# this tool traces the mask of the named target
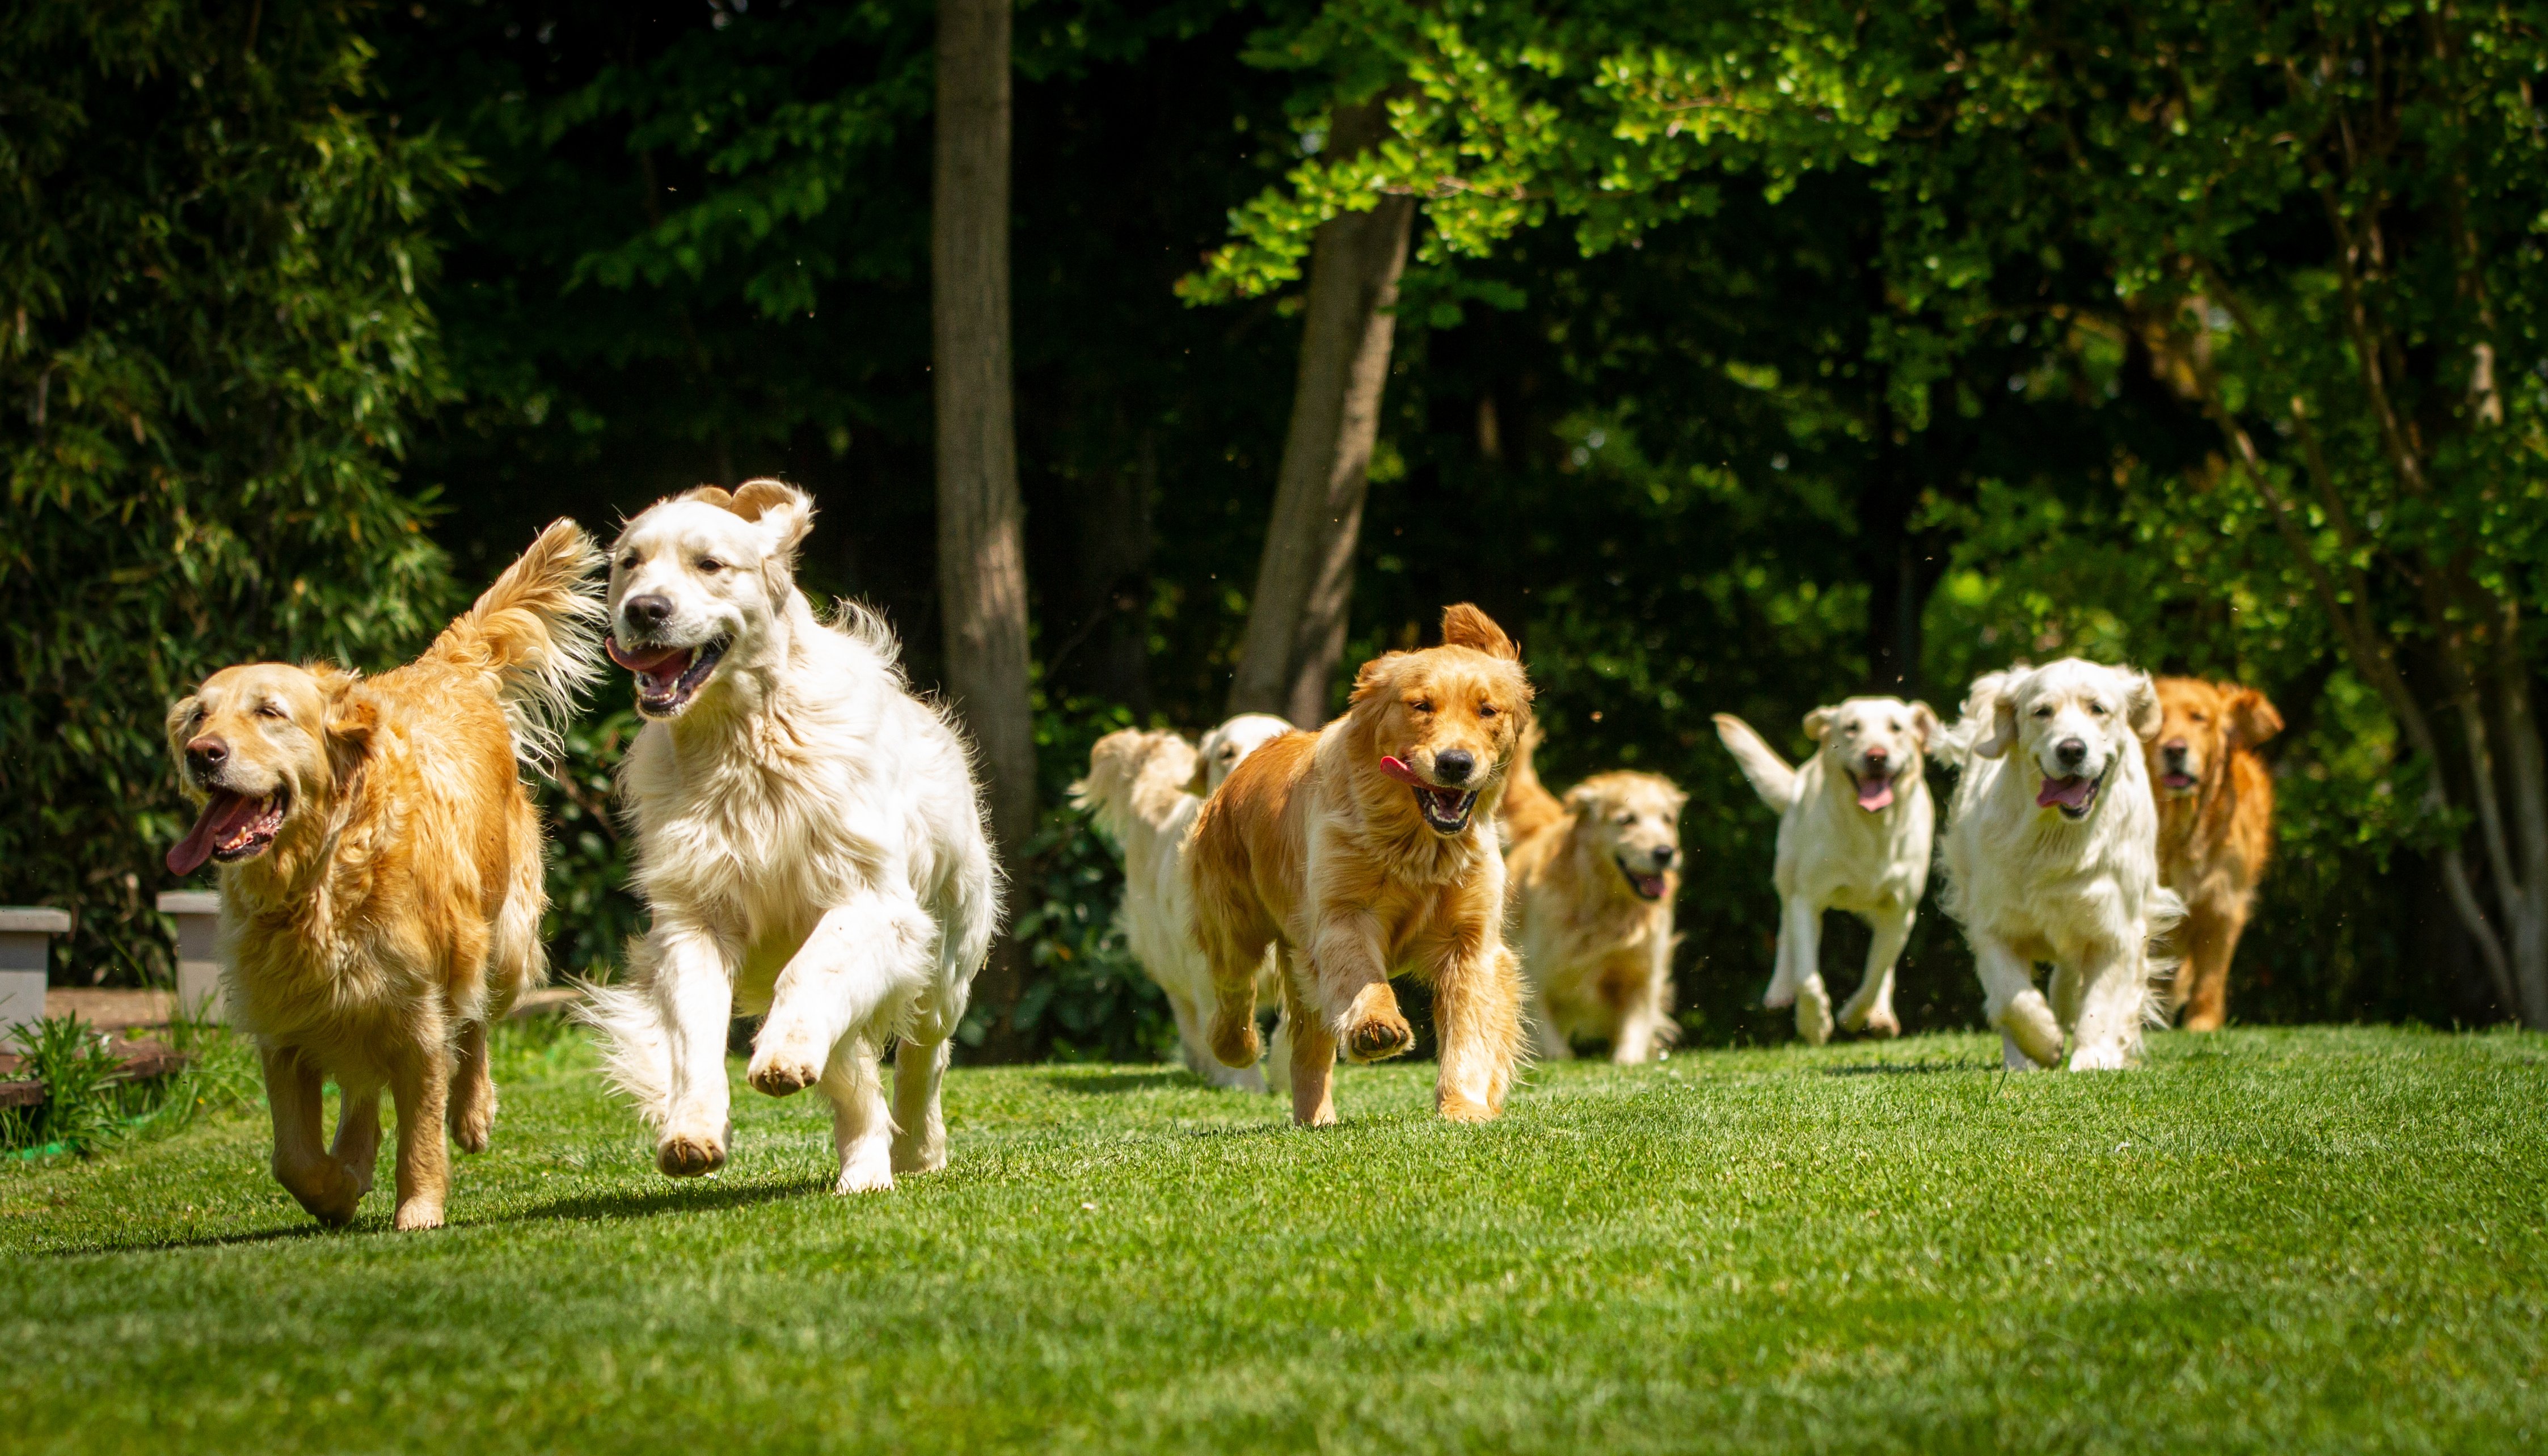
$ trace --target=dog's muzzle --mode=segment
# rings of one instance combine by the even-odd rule
[[[634,674],[637,705],[643,716],[668,719],[684,709],[713,674],[732,641],[722,636],[694,647],[654,646],[641,643],[624,647],[615,635],[604,642],[611,660]]]

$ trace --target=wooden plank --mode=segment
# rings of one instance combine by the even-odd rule
[[[41,1105],[45,1100],[44,1084],[38,1081],[0,1081],[0,1108],[15,1108]]]

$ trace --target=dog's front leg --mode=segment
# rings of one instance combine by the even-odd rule
[[[1500,1117],[1520,1051],[1520,980],[1517,956],[1490,932],[1474,946],[1461,948],[1437,965],[1433,978],[1436,1029],[1439,1047],[1436,1104],[1438,1114],[1450,1121],[1481,1122]]]
[[[1413,1035],[1389,985],[1380,926],[1372,916],[1354,909],[1324,916],[1318,925],[1307,958],[1310,989],[1330,1035],[1341,1045],[1348,1060],[1370,1062],[1402,1054],[1412,1047]]]
[[[1277,1055],[1288,1053],[1285,1075],[1296,1124],[1307,1127],[1327,1127],[1337,1122],[1332,1100],[1332,1083],[1337,1042],[1325,1018],[1304,999],[1308,988],[1293,972],[1292,957],[1287,956],[1282,986],[1282,1017],[1276,1043]]]
[[[1779,966],[1771,996],[1778,995],[1777,980],[1783,979],[1794,1002],[1794,1022],[1800,1036],[1810,1045],[1819,1046],[1827,1042],[1834,1026],[1830,995],[1819,969],[1819,939],[1821,908],[1808,896],[1796,895],[1786,899],[1778,944]],[[1765,998],[1765,1005],[1784,1004]]]
[[[1976,973],[1984,988],[1986,1021],[2003,1035],[2005,1066],[2015,1071],[2051,1066],[2060,1056],[2063,1036],[2049,1004],[2034,983],[2030,965],[1998,939],[1976,931],[1968,936],[1975,956]]]
[[[1875,910],[1867,916],[1873,933],[1862,984],[1841,1011],[1841,1025],[1852,1032],[1865,1031],[1887,1037],[1899,1036],[1900,1028],[1893,1005],[1897,962],[1915,921],[1917,912],[1888,905]]]
[[[726,1162],[730,1124],[725,1052],[733,1002],[734,960],[720,941],[701,928],[661,919],[660,909],[653,947],[655,968],[651,986],[658,1003],[667,1053],[668,1089],[658,1147],[658,1167],[669,1176],[689,1177],[712,1173]]]
[[[896,1173],[935,1172],[947,1165],[946,1132],[941,1099],[944,1075],[952,1056],[952,1039],[929,1045],[905,1037],[896,1045],[893,1107],[894,1130],[889,1155],[891,1170]]]
[[[2068,1066],[2072,1071],[2125,1069],[2139,1062],[2142,1046],[2141,1025],[2151,1006],[2144,952],[2138,944],[2121,948],[2097,947],[2080,958],[2080,980],[2074,1048]]]
[[[312,1216],[330,1226],[342,1227],[353,1219],[362,1192],[345,1166],[327,1153],[320,1140],[321,1073],[318,1065],[291,1047],[262,1046],[259,1051],[276,1138],[272,1165],[276,1178]]]
[[[925,912],[910,898],[866,891],[826,912],[775,980],[772,1008],[756,1038],[747,1076],[754,1087],[772,1096],[788,1096],[821,1079],[837,1046],[875,1017],[888,1003],[900,1003],[923,984],[934,962],[934,926]]]
[[[452,1068],[450,1051],[439,1038],[403,1050],[392,1062],[390,1084],[399,1124],[396,1175],[398,1201],[393,1225],[399,1230],[417,1230],[441,1227],[448,1193],[449,1169],[445,1125]]]

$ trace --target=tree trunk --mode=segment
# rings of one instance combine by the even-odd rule
[[[932,253],[939,568],[947,689],[962,713],[980,754],[996,849],[1010,876],[1014,924],[1021,851],[1036,828],[1037,786],[1029,687],[1028,602],[1014,427],[1009,261],[1011,112],[1009,0],[940,0]],[[980,980],[979,993],[995,1019],[982,1052],[992,1059],[1011,1059],[1025,1050],[1014,1015],[1023,986],[1024,959],[1014,942],[1003,937]]]
[[[1415,203],[1410,198],[1389,197],[1370,212],[1339,215],[1321,225],[1315,235],[1295,398],[1271,518],[1228,705],[1228,712],[1278,712],[1305,728],[1322,723],[1346,629],[1358,534],[1392,348],[1398,284],[1406,259]],[[1329,135],[1333,155],[1351,155],[1387,134],[1386,111],[1377,100],[1336,110]]]

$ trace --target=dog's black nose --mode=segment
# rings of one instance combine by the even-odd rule
[[[1672,846],[1659,846],[1652,850],[1651,857],[1655,867],[1659,870],[1670,868],[1678,858],[1678,850]]]
[[[673,615],[674,605],[668,596],[649,593],[628,598],[622,604],[622,614],[631,625],[651,629],[662,626]]]
[[[2056,758],[2066,767],[2075,767],[2083,762],[2087,754],[2087,747],[2083,741],[2077,738],[2061,740],[2055,749]]]
[[[208,772],[219,768],[227,761],[230,751],[226,741],[216,736],[206,735],[192,740],[186,745],[185,752],[192,765],[200,772]]]
[[[1451,750],[1436,754],[1434,761],[1435,776],[1451,786],[1465,784],[1473,773],[1476,763],[1474,756],[1465,750]]]
[[[2162,754],[2171,761],[2181,761],[2188,753],[2188,744],[2183,740],[2170,740],[2162,745]]]

